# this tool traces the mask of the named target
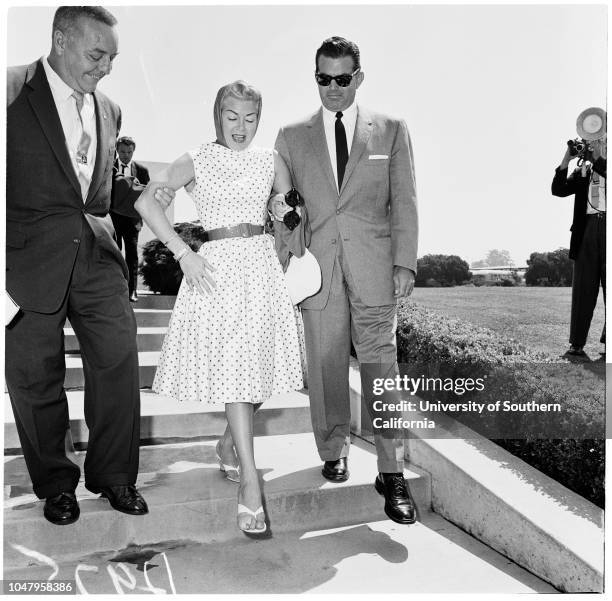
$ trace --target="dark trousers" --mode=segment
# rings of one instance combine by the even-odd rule
[[[111,212],[111,216],[117,237],[117,243],[120,250],[125,246],[125,258],[128,269],[128,290],[130,295],[137,291],[138,261],[138,238],[142,225],[141,220]]]
[[[89,226],[84,223],[82,236],[66,298],[58,312],[51,314],[22,311],[5,331],[6,379],[21,445],[35,494],[41,499],[76,489],[80,475],[79,467],[66,457],[64,442],[69,423],[68,406],[64,387],[65,365],[63,328],[67,317],[79,341],[85,379],[84,400],[85,421],[89,429],[88,447],[84,466],[86,487],[96,487],[114,484],[134,484],[138,473],[140,402],[135,318],[129,302],[122,258],[97,244]]]
[[[572,300],[570,334],[570,344],[581,347],[585,345],[601,285],[605,303],[606,277],[606,222],[605,215],[587,216],[584,236],[574,263],[572,287]],[[600,341],[605,342],[605,325]]]

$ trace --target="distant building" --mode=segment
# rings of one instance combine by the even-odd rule
[[[472,275],[472,281],[474,284],[489,285],[495,285],[506,280],[510,280],[515,281],[517,285],[525,285],[525,274],[528,266],[515,267],[517,266],[506,266],[469,268]]]

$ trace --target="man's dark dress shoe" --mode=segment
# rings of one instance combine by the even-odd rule
[[[384,510],[387,516],[395,522],[402,524],[413,524],[416,520],[416,512],[414,504],[409,494],[405,480],[402,473],[379,473],[376,479],[375,484],[376,491],[385,497],[385,503]]]
[[[333,461],[325,461],[322,470],[322,475],[327,479],[334,482],[343,482],[347,480],[349,476],[348,465],[348,460],[345,456]]]
[[[586,354],[583,349],[583,347],[579,346],[571,345],[567,353],[571,355],[580,356],[585,356]]]
[[[148,513],[148,507],[145,500],[136,489],[135,485],[114,485],[116,486],[96,487],[98,488],[87,487],[92,493],[100,493],[103,497],[108,499],[110,504],[115,510],[132,515],[144,515]]]
[[[136,292],[132,292],[129,296],[129,300],[134,303],[139,301],[138,300],[137,294]]]
[[[66,525],[74,523],[78,520],[80,513],[79,505],[73,492],[63,492],[56,496],[47,498],[44,507],[44,517],[53,524],[60,525]]]

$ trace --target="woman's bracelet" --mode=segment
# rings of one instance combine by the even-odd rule
[[[178,253],[174,255],[175,260],[180,263],[181,259],[185,257],[191,249],[187,245],[181,249]]]

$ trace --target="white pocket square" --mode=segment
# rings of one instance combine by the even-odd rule
[[[389,155],[369,155],[369,160],[381,160],[390,158],[387,156]]]

